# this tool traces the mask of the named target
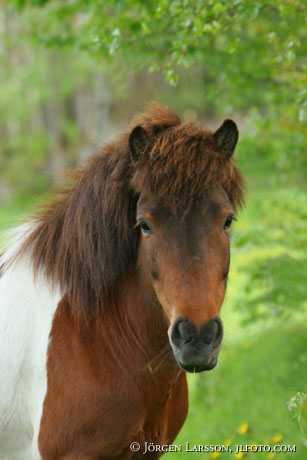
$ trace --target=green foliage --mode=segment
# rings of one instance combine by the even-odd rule
[[[94,78],[99,76],[99,67],[84,55],[81,57],[71,49],[68,53],[65,49],[57,51],[33,47],[25,17],[15,17],[11,8],[0,8],[0,38],[3,46],[0,55],[0,63],[2,71],[0,75],[0,160],[1,182],[16,194],[25,194],[42,193],[53,184],[50,169],[54,153],[58,147],[54,141],[57,134],[65,148],[65,157],[61,160],[66,167],[77,164],[81,133],[78,129],[73,106],[70,114],[68,108],[74,104],[70,101],[84,86],[86,80],[88,87],[94,87]],[[59,125],[56,133],[51,130],[53,124]]]
[[[306,445],[307,441],[307,393],[298,392],[288,401],[288,408],[294,420],[298,422],[300,428]]]
[[[73,46],[99,56],[120,58],[153,70],[163,70],[169,81],[175,83],[177,66],[190,67],[196,65],[203,65],[209,76],[225,87],[225,93],[234,87],[245,95],[240,99],[245,106],[258,99],[265,100],[269,103],[281,96],[290,97],[291,89],[303,89],[306,82],[306,64],[304,58],[306,51],[306,25],[307,6],[304,0],[255,1],[249,2],[238,0],[210,0],[206,2],[199,0],[164,0],[152,1],[126,0],[122,1],[76,0],[72,2],[52,1],[34,1],[18,0],[14,2],[31,14],[34,37],[43,44],[62,46]]]
[[[307,220],[307,210],[306,191],[300,182],[298,170],[302,167],[301,157],[297,154],[297,165],[293,164],[295,157],[295,142],[290,142],[288,136],[282,133],[275,139],[268,139],[264,127],[260,126],[253,135],[243,139],[239,147],[240,162],[247,181],[247,206],[239,216],[239,221],[234,230],[233,241],[233,254],[234,262],[231,274],[231,288],[234,284],[231,301],[234,307],[240,310],[243,322],[255,324],[257,320],[265,320],[269,323],[283,322],[305,311],[307,307],[306,285],[307,271],[307,255],[304,249],[307,244],[306,224]],[[292,164],[286,159],[290,151],[293,155]]]
[[[306,73],[307,35],[307,5],[305,0],[252,1],[234,0],[149,0],[145,2],[138,0],[75,0],[70,2],[33,0],[16,0],[12,3],[16,7],[36,45],[47,48],[75,50],[82,57],[86,52],[97,64],[103,62],[116,67],[116,78],[127,81],[127,75],[138,70],[160,74],[172,85],[178,86],[173,100],[185,98],[189,107],[206,114],[217,115],[239,112],[246,117],[254,107],[259,111],[257,125],[263,127],[262,140],[256,146],[263,150],[269,149],[277,163],[291,169],[305,158],[307,109]],[[281,156],[280,151],[285,142],[288,146],[287,156]]]

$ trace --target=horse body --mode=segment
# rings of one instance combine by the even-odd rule
[[[235,210],[242,202],[242,179],[231,159],[238,137],[237,125],[228,120],[213,134],[192,123],[182,124],[177,116],[165,108],[155,107],[139,119],[136,127],[107,146],[76,173],[74,182],[56,199],[35,216],[31,224],[22,228],[1,259],[0,296],[0,458],[4,460],[127,460],[143,458],[146,443],[152,443],[158,448],[153,452],[145,452],[147,458],[157,459],[162,455],[159,445],[172,443],[184,423],[188,403],[185,371],[199,372],[215,368],[223,334],[222,323],[219,314],[224,298],[229,267],[229,230]]]
[[[69,306],[57,289],[52,289],[42,274],[34,278],[29,258],[25,256],[5,270],[0,280],[0,297],[1,351],[0,372],[3,377],[0,381],[0,434],[1,460],[78,459],[125,459],[142,457],[145,442],[151,442],[157,445],[172,443],[185,419],[187,410],[187,389],[185,375],[178,368],[171,354],[166,332],[165,320],[151,299],[144,299],[138,285],[123,287],[123,301],[118,304],[117,321],[107,314],[81,326],[70,313]],[[16,242],[2,260],[3,265],[13,256],[26,237],[29,228],[21,228]],[[132,441],[140,443],[142,451],[133,453],[129,448]],[[133,324],[134,315],[141,315],[139,323]],[[146,307],[148,315],[141,314]],[[120,337],[118,342],[114,341],[114,336]],[[47,386],[47,368],[49,375]],[[39,449],[39,441],[43,447]]]
[[[53,341],[50,347],[50,367],[55,366],[62,371],[53,374],[53,378],[49,380],[49,386],[45,402],[45,413],[42,420],[40,441],[42,446],[42,454],[46,453],[46,458],[62,458],[67,450],[72,458],[117,458],[122,459],[139,458],[139,454],[135,455],[129,448],[132,441],[138,441],[142,447],[145,441],[160,443],[172,442],[185,418],[186,410],[186,396],[184,392],[184,377],[173,363],[163,364],[158,371],[150,372],[140,351],[136,348],[131,361],[124,366],[124,358],[114,355],[108,358],[105,337],[98,331],[90,333],[90,339],[86,330],[80,331],[76,325],[72,327],[72,321],[65,304],[62,304],[55,320],[55,326],[62,331]],[[59,387],[63,389],[60,401],[55,403],[55,394]],[[180,395],[179,414],[174,417],[178,401]],[[120,370],[116,367],[119,363],[124,367]],[[59,432],[57,425],[63,427]]]

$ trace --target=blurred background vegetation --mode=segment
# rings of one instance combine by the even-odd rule
[[[240,0],[68,0],[13,0],[0,5],[0,230],[5,229],[19,221],[65,181],[63,171],[79,164],[98,147],[117,133],[133,115],[153,100],[169,105],[187,119],[199,118],[213,128],[226,117],[234,118],[240,126],[241,138],[237,151],[237,161],[247,180],[246,206],[234,228],[231,272],[227,298],[224,306],[225,342],[219,367],[212,373],[190,377],[190,415],[177,442],[249,444],[278,443],[297,444],[297,454],[255,454],[260,458],[307,459],[307,404],[304,396],[307,392],[307,153],[307,0],[244,1]],[[213,453],[208,458],[235,458],[232,454]],[[168,454],[179,459],[183,454]],[[195,454],[184,454],[188,458],[195,458]]]

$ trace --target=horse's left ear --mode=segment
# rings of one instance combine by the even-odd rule
[[[148,135],[143,127],[139,125],[134,128],[130,134],[129,139],[129,146],[133,162],[137,162],[140,158],[145,149],[148,144],[149,140]]]
[[[217,147],[219,152],[226,156],[226,158],[230,158],[233,154],[238,140],[239,134],[237,126],[235,122],[227,118],[223,123],[215,132],[213,135],[216,141]]]

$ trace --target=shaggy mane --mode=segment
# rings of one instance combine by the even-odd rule
[[[74,313],[95,314],[115,299],[121,282],[136,262],[139,232],[135,228],[135,215],[138,192],[143,187],[149,187],[153,194],[157,195],[163,204],[178,213],[187,211],[192,202],[213,185],[222,185],[236,209],[243,202],[242,179],[239,172],[232,162],[216,151],[216,147],[212,133],[193,123],[182,124],[178,116],[166,108],[154,106],[134,121],[131,128],[140,124],[148,134],[150,141],[136,165],[132,160],[128,144],[130,130],[111,143],[102,148],[88,163],[73,174],[72,184],[53,201],[45,206],[34,218],[35,223],[34,228],[24,242],[18,256],[28,251],[32,257],[34,272],[38,273],[42,269],[50,281],[58,286],[67,297]]]

